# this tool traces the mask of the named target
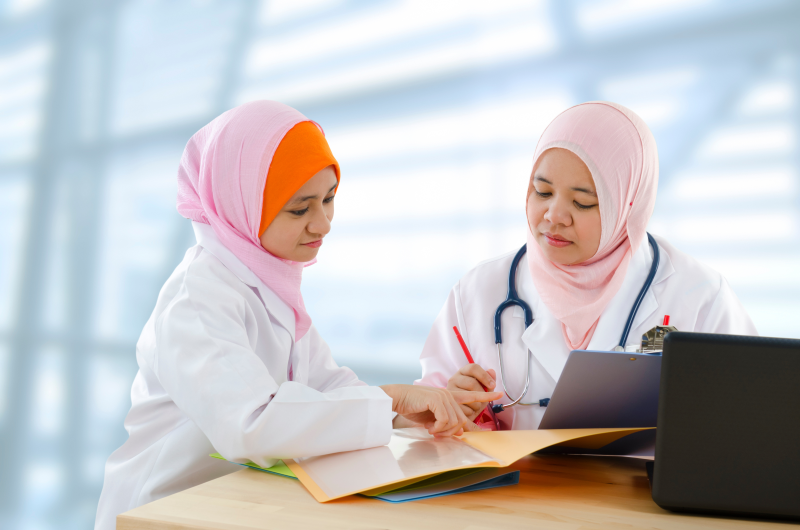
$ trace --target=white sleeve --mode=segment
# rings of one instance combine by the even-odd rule
[[[445,388],[450,377],[456,373],[467,361],[452,328],[457,325],[468,347],[470,346],[468,329],[463,321],[461,307],[460,309],[459,283],[451,291],[443,307],[440,311],[425,342],[420,358],[422,369],[422,377],[413,384]]]
[[[719,290],[706,311],[705,316],[700,315],[701,323],[696,331],[708,333],[743,335],[758,336],[758,331],[741,303],[724,277],[722,277]]]
[[[187,276],[181,291],[156,321],[157,354],[152,367],[160,382],[178,407],[201,429],[215,447],[226,459],[238,462],[252,461],[262,466],[272,466],[276,459],[318,455],[385,445],[391,437],[391,399],[378,387],[350,386],[320,391],[296,382],[287,382],[278,386],[266,367],[253,351],[245,324],[250,308],[240,295],[220,280]],[[349,379],[347,372],[335,370],[329,388]]]

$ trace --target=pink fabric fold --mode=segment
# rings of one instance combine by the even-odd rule
[[[624,106],[607,102],[590,102],[571,107],[555,118],[540,137],[534,156],[534,171],[543,152],[553,148],[567,149],[580,157],[590,170],[597,189],[601,220],[601,240],[596,254],[584,263],[568,266],[557,264],[547,259],[532,234],[533,228],[529,226],[527,237],[529,268],[535,285],[545,305],[561,323],[565,341],[570,349],[587,349],[601,315],[622,284],[632,257],[645,238],[647,225],[654,209],[658,182],[658,157],[655,139],[642,119]]]
[[[300,263],[278,258],[263,248],[258,235],[261,219],[264,189],[271,160],[284,135],[299,122],[311,121],[295,109],[274,101],[253,101],[225,112],[193,135],[186,146],[179,166],[177,208],[181,215],[194,221],[209,224],[222,243],[239,259],[268,287],[293,309],[295,316],[295,340],[300,340],[311,326],[311,319],[305,308],[301,293],[302,268],[314,262]]]

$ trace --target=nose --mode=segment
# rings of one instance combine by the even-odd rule
[[[554,225],[559,225],[570,226],[572,221],[571,215],[569,211],[569,205],[560,200],[555,200],[550,204],[548,209],[543,218]]]
[[[308,232],[312,234],[317,234],[323,236],[329,233],[331,228],[331,222],[326,213],[324,208],[316,208],[313,215],[309,221],[307,228]]]

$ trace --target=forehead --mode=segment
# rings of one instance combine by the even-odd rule
[[[552,185],[564,185],[585,187],[591,189],[595,189],[594,182],[590,170],[582,160],[575,154],[567,149],[557,148],[552,148],[544,152],[539,158],[535,167],[534,176],[542,176],[554,184]]]
[[[325,194],[333,186],[337,185],[337,180],[335,171],[330,165],[317,173],[307,181],[304,184],[295,194],[295,196],[307,195],[310,192],[319,192],[323,190]]]

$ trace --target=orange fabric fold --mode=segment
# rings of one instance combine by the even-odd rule
[[[339,165],[333,155],[320,127],[312,121],[303,121],[291,128],[282,139],[270,163],[263,195],[263,203],[259,237],[262,235],[283,207],[304,184],[317,173],[329,166],[333,166],[338,182],[340,175]]]

